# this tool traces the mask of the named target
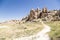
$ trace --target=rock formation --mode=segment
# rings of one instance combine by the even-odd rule
[[[41,11],[38,7],[37,9],[32,9],[30,10],[30,14],[25,18],[23,18],[27,20],[25,21],[31,21],[35,19],[40,19],[38,18],[42,19],[43,18],[45,20],[51,21],[54,20],[58,20],[56,19],[60,20],[60,10],[51,10],[47,11],[49,10],[45,7],[44,8],[43,7]]]
[[[42,7],[42,12],[45,13],[49,12],[46,10],[48,9],[44,7],[43,9]]]
[[[40,11],[38,7],[35,11],[34,9],[31,10],[29,16],[28,14],[28,19],[26,20],[30,20],[30,21],[34,19],[37,19],[40,15],[41,9]]]

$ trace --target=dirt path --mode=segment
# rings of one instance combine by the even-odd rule
[[[47,25],[42,22],[40,23],[42,23],[44,27],[42,31],[38,32],[36,35],[32,35],[28,37],[24,37],[12,39],[15,40],[50,40],[49,35],[48,36],[47,32],[50,32],[51,28]]]

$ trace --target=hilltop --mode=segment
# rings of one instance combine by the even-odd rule
[[[54,10],[56,9],[52,10],[49,10],[45,7],[41,9],[39,8],[35,9],[31,9],[29,13],[30,14],[25,17],[21,19],[23,20],[10,20],[0,23],[1,24],[8,23],[19,24],[24,22],[37,20],[40,19],[43,21],[60,21],[60,10]]]
[[[60,10],[49,10],[46,8],[39,9],[38,7],[37,9],[31,9],[29,15],[26,16],[26,17],[22,18],[22,20],[10,20],[0,23],[0,40],[9,40],[9,39],[12,40],[12,38],[18,38],[19,37],[29,36],[34,34],[36,34],[44,28],[43,25],[41,24],[41,22],[40,22],[41,20],[44,21],[44,23],[45,23],[50,26],[52,25],[51,29],[52,28],[52,31],[53,31],[54,24],[53,23],[51,23],[53,21],[54,23],[55,21],[60,21]],[[54,34],[55,32],[53,34],[50,34],[51,37],[54,37]],[[58,25],[60,24],[58,22],[56,22],[56,24],[58,23]],[[57,27],[55,27],[56,28],[58,29],[60,27],[58,26],[58,28]],[[57,31],[54,29],[54,31]],[[53,35],[53,36],[51,36],[51,35]],[[51,24],[50,23],[51,23]],[[56,25],[55,25],[56,26]],[[57,34],[58,34],[58,33]],[[60,34],[59,34],[60,35]]]
[[[42,19],[44,21],[60,21],[60,10],[49,10],[46,8],[41,8],[43,9],[36,8],[38,9],[31,9],[29,15],[22,19],[22,20],[31,21],[35,19]]]

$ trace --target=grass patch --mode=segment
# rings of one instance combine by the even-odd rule
[[[51,32],[49,34],[51,38],[52,38],[60,37],[60,21],[52,21],[50,22],[46,22],[46,24],[48,24],[51,28]],[[53,40],[54,40],[55,39],[53,39]]]
[[[10,38],[8,39],[14,38],[26,36],[29,36],[35,34],[41,30],[42,30],[43,26],[40,22],[25,22],[27,23],[17,24],[5,24],[7,25],[3,24],[5,25],[2,24],[1,27],[3,25],[3,26],[8,26],[10,28],[0,28],[0,38],[3,38],[7,39]],[[4,40],[5,39],[3,39],[3,40]]]

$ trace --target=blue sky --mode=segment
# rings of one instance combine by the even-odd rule
[[[35,10],[38,6],[41,10],[43,7],[47,7],[49,10],[56,9],[60,9],[60,0],[0,0],[0,23],[2,21],[14,19],[20,19],[25,16],[29,14],[29,12],[33,7]]]

